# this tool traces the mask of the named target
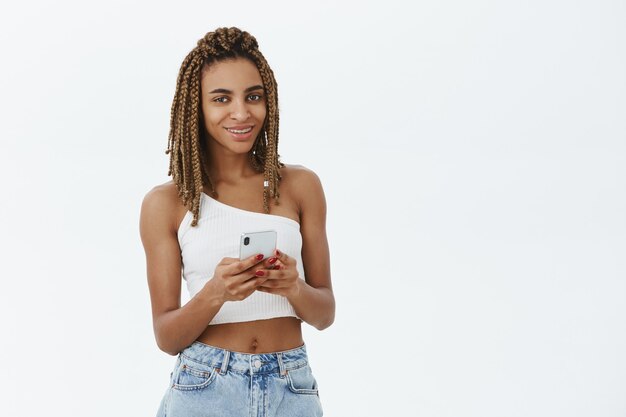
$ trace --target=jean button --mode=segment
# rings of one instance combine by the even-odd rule
[[[261,361],[257,359],[257,360],[254,361],[254,365],[256,368],[260,368],[261,366]]]

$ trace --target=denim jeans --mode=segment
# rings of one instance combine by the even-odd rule
[[[305,344],[299,347],[284,351],[268,353],[245,353],[226,350],[195,341],[178,354],[174,368],[170,375],[170,381],[157,412],[157,417],[283,417],[291,416],[304,417],[319,417],[323,415],[317,382],[308,361]]]

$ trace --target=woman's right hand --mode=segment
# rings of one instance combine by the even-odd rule
[[[224,257],[216,267],[214,274],[210,281],[214,284],[214,288],[217,296],[224,301],[239,301],[243,300],[253,293],[257,288],[267,280],[267,276],[256,276],[257,270],[263,271],[263,268],[256,265],[263,262],[263,255],[254,255],[246,259],[242,260],[235,258]]]

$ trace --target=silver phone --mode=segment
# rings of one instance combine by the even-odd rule
[[[261,253],[264,255],[264,259],[274,255],[274,252],[276,248],[277,236],[277,232],[272,230],[267,231],[254,232],[246,233],[242,233],[240,240],[240,260],[243,260],[253,255]]]

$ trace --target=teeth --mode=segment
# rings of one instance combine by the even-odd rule
[[[242,130],[226,129],[229,131],[233,133],[240,134],[250,132],[252,128],[250,126],[250,128]]]

